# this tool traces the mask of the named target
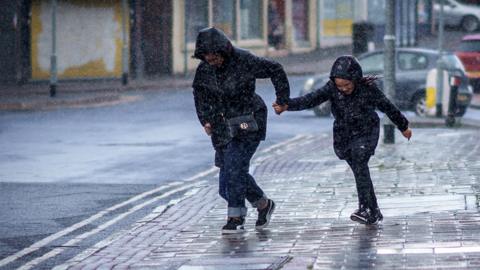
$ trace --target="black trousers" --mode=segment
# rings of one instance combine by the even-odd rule
[[[373,184],[370,175],[368,164],[369,160],[371,156],[371,151],[367,151],[366,149],[359,147],[361,148],[354,148],[349,151],[348,152],[345,159],[348,164],[352,170],[356,183],[357,193],[359,205],[359,208],[366,207],[373,209],[378,208],[377,200],[375,194]]]

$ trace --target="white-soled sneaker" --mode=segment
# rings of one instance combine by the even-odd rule
[[[267,205],[265,208],[261,210],[257,210],[258,212],[258,218],[256,222],[255,228],[258,230],[259,229],[263,229],[267,227],[271,219],[271,217],[275,209],[275,204],[273,200],[269,199],[268,198]]]
[[[245,232],[244,226],[245,220],[243,217],[232,217],[228,218],[227,224],[222,227],[222,233],[225,234],[230,234],[241,233]]]

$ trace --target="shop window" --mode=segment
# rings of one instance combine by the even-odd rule
[[[262,38],[262,28],[263,30],[262,23],[262,1],[258,0],[240,0],[240,39],[255,39]]]
[[[385,9],[386,5],[384,0],[368,0],[368,21],[369,21],[375,24],[379,24],[380,25],[385,23]]]
[[[284,13],[285,5],[284,0],[269,0],[267,17],[268,21],[268,41],[270,48],[277,49],[283,49],[285,44],[284,45],[285,39],[285,24],[284,26],[285,18],[285,11]]]
[[[212,0],[213,8],[213,25],[217,28],[222,30],[229,38],[233,39],[236,35],[235,22],[235,1],[229,0]]]
[[[352,27],[354,15],[353,4],[353,0],[325,0],[324,5],[324,10],[323,31],[325,36],[351,36],[352,32]]]
[[[294,37],[297,42],[308,41],[308,1],[306,0],[297,0],[292,2],[293,8],[292,12],[293,18]]]
[[[195,42],[197,36],[199,31],[209,25],[208,18],[208,0],[197,0],[193,1],[185,1],[185,9],[187,29],[187,42]]]
[[[185,12],[187,27],[187,42],[195,42],[198,32],[205,27],[212,26],[222,30],[227,36],[233,40],[242,39],[242,40],[251,39],[259,39],[263,38],[263,0],[258,0],[185,0]]]

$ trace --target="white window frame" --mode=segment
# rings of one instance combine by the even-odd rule
[[[258,21],[262,22],[261,28],[261,32],[262,38],[244,39],[240,38],[241,34],[240,5],[240,0],[231,0],[235,2],[235,35],[231,41],[240,46],[251,47],[265,47],[266,38],[265,25],[265,17],[266,15],[265,10],[265,6],[269,3],[265,0],[261,0],[261,7],[262,9],[261,16],[264,16]],[[213,26],[213,0],[208,0],[208,21],[209,27]],[[189,42],[187,46],[188,50],[195,50],[195,42]],[[187,1],[195,1],[193,0],[184,0]]]

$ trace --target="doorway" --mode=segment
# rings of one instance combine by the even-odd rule
[[[143,43],[142,47],[143,51],[145,75],[150,76],[156,76],[166,74],[170,74],[172,71],[171,46],[172,32],[172,17],[173,13],[172,6],[172,0],[160,0],[156,1],[144,1],[142,34]]]

